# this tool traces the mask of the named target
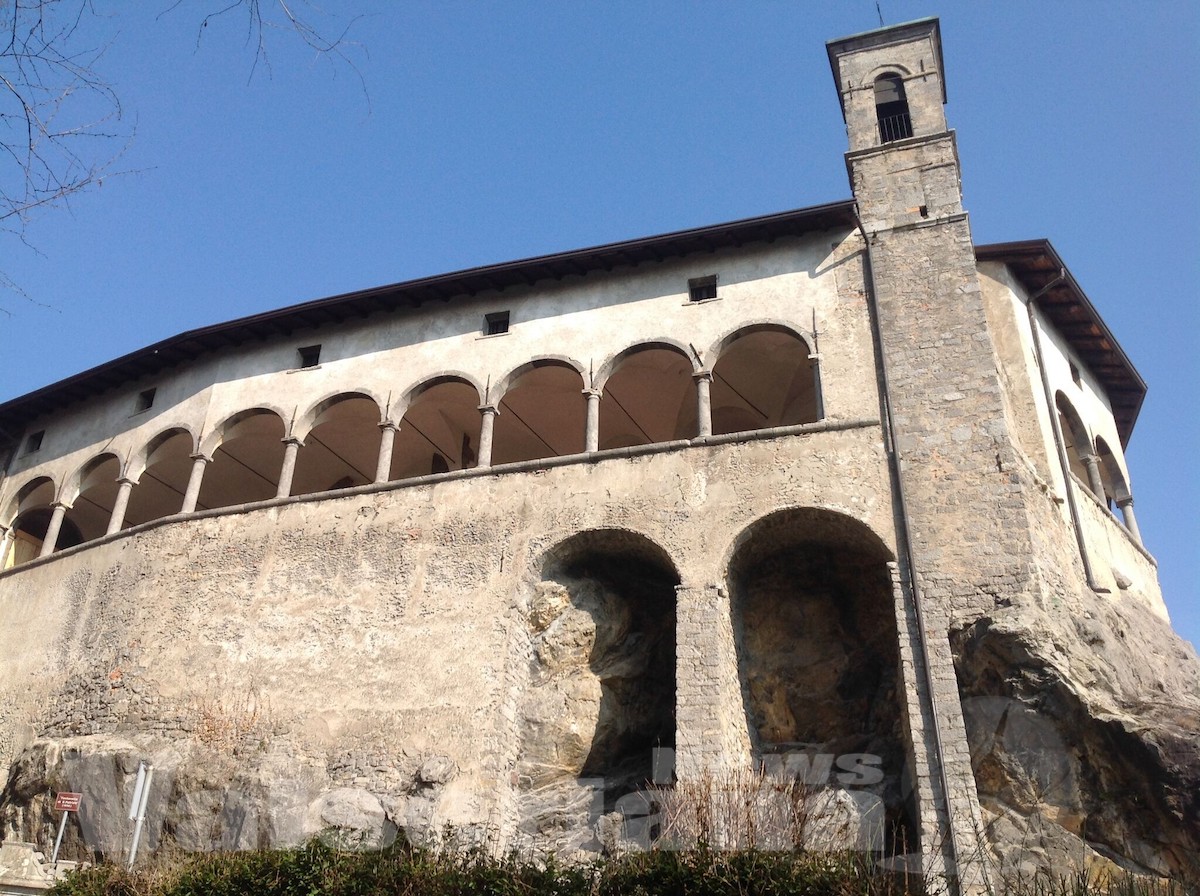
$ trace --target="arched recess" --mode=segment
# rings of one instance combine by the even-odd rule
[[[1090,454],[1090,439],[1082,419],[1067,397],[1060,390],[1055,397],[1059,427],[1063,440],[1063,444],[1068,460],[1070,470],[1089,490],[1093,490],[1084,457]],[[1096,497],[1103,499],[1102,494]]]
[[[285,424],[277,412],[264,408],[253,408],[234,415],[217,429],[221,439],[205,471],[197,505],[197,509],[210,509],[275,498],[284,452]]]
[[[603,380],[599,427],[599,449],[609,449],[691,438],[699,434],[694,363],[681,348],[666,342],[656,342],[635,346],[620,354],[610,366],[612,372]]]
[[[601,779],[606,812],[612,810],[617,799],[650,781],[655,748],[673,748],[675,735],[675,589],[681,578],[665,551],[644,536],[626,530],[602,529],[577,533],[544,554],[529,602],[528,623],[532,646],[529,685],[521,699],[521,740],[517,774],[531,778],[538,798],[532,801],[536,817],[521,819],[522,829],[546,835],[566,812],[553,808],[560,799],[573,809],[590,806],[581,779]],[[541,819],[548,820],[547,830],[537,829]]]
[[[809,346],[799,335],[780,325],[762,324],[740,330],[724,341],[714,368],[711,390],[712,430],[714,434],[738,432],[817,421],[820,417],[816,366],[810,355]]]
[[[298,453],[291,494],[302,495],[373,483],[380,444],[380,408],[374,399],[360,392],[336,394],[320,403],[312,412],[313,425],[303,437],[303,446]]]
[[[447,375],[426,381],[412,390],[394,442],[390,478],[394,480],[474,467],[477,460],[481,425],[480,394],[476,386],[461,376]]]
[[[860,798],[883,810],[874,813],[874,824],[885,822],[882,829],[857,832],[888,849],[915,845],[912,807],[906,805],[902,779],[910,749],[903,725],[898,639],[890,570],[893,554],[868,526],[839,512],[815,508],[794,508],[775,512],[751,524],[735,543],[728,565],[728,581],[738,650],[739,674],[751,746],[758,760],[804,774],[806,783],[814,787],[839,787],[862,791]],[[837,777],[844,767],[827,768],[835,759],[856,754],[870,756],[869,771],[858,781]]]
[[[104,536],[110,521],[119,486],[117,481],[121,474],[121,462],[114,454],[105,453],[90,460],[77,472],[72,490],[74,496],[67,495],[71,505],[64,518],[64,527],[68,522],[77,529],[85,541]]]
[[[129,497],[123,528],[179,513],[193,465],[192,457],[195,452],[195,439],[186,428],[176,427],[161,432],[150,441],[130,469],[130,478],[137,480]]]
[[[0,559],[0,568],[6,569],[39,557],[52,515],[57,492],[54,482],[48,477],[38,477],[29,481],[19,489],[6,510],[4,519],[9,525],[12,536],[6,556]],[[59,549],[81,543],[84,539],[75,527],[64,522],[56,544]]]
[[[898,73],[885,73],[876,78],[874,82],[874,93],[880,142],[885,143],[913,136],[912,123],[903,80]]]
[[[586,401],[583,394],[584,382],[579,370],[565,361],[554,359],[539,359],[528,363],[507,378],[507,388],[503,391],[494,425],[492,464],[498,464],[581,453],[584,449],[586,418]]]
[[[1097,436],[1096,443],[1096,453],[1100,468],[1101,479],[1105,493],[1103,497],[1111,511],[1115,507],[1121,511],[1124,520],[1124,507],[1121,506],[1132,496],[1123,472],[1115,456],[1103,438]]]

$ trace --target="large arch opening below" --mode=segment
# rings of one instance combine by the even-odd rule
[[[712,430],[714,434],[749,431],[780,426],[816,422],[820,416],[815,368],[806,343],[794,334],[777,327],[763,327],[739,335],[727,343],[714,368],[711,390]]]
[[[801,775],[806,785],[825,792],[843,791],[878,810],[855,836],[885,850],[915,845],[913,816],[902,785],[908,753],[901,712],[897,633],[888,549],[865,525],[838,513],[806,508],[779,512],[759,521],[741,538],[728,567],[739,662],[739,674],[752,748],[766,769]]]
[[[586,403],[583,393],[583,379],[577,370],[561,362],[544,361],[535,363],[514,380],[501,399],[494,427],[492,463],[498,464],[581,453],[584,449],[586,418]]]
[[[291,491],[292,495],[310,494],[373,483],[380,444],[380,411],[374,400],[358,393],[336,397],[317,417],[315,424],[305,437],[303,447],[299,450]]]
[[[608,449],[694,438],[698,432],[698,415],[693,366],[683,353],[673,348],[650,346],[636,349],[626,355],[604,385],[600,408],[599,449]]]
[[[663,551],[646,538],[621,529],[584,532],[561,543],[548,554],[530,600],[528,622],[532,642],[530,684],[522,698],[518,774],[530,784],[519,796],[522,834],[536,837],[559,831],[565,817],[577,835],[589,841],[599,806],[593,800],[597,788],[603,791],[604,811],[612,811],[620,799],[651,781],[656,749],[673,749],[675,737],[675,591],[680,577]]]

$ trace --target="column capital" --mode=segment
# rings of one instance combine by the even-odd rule
[[[1131,493],[1124,496],[1115,498],[1115,502],[1117,506],[1123,508],[1128,507],[1132,507],[1134,503],[1134,498]]]
[[[68,502],[61,500],[56,500],[49,505],[53,510],[61,509],[65,511],[71,509],[73,505],[73,502]]]
[[[499,413],[497,405],[484,404],[477,407],[481,414],[487,415],[498,416]]]
[[[703,381],[712,382],[714,377],[712,369],[702,368],[691,375],[698,381]]]
[[[384,421],[378,424],[378,426],[381,430],[389,430],[393,432],[398,432],[400,428],[398,423],[390,421]]]
[[[303,447],[303,440],[294,436],[286,436],[280,441],[286,446],[294,445],[298,447]]]
[[[116,481],[118,485],[123,486],[127,485],[131,487],[137,484],[137,480],[131,478],[127,476],[118,477]]]
[[[201,453],[190,454],[190,458],[193,462],[198,461],[202,461],[206,463],[212,462],[212,457]]]
[[[603,389],[589,387],[582,390],[583,395],[588,398],[594,397],[598,399],[602,398]]]

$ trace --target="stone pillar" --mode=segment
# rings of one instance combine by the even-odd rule
[[[13,542],[14,536],[11,528],[0,527],[0,571],[6,568],[6,564],[9,551]]]
[[[679,778],[696,778],[706,772],[716,774],[750,768],[750,741],[741,690],[730,602],[726,588],[716,585],[689,587],[682,585],[676,587],[676,772]]]
[[[292,483],[298,452],[302,444],[300,440],[292,437],[282,439],[285,449],[275,498],[281,498],[290,496]]]
[[[54,551],[65,515],[68,506],[61,502],[56,502],[52,505],[53,511],[38,558],[45,557]]]
[[[825,418],[825,414],[823,390],[821,376],[821,356],[818,352],[810,356],[813,378],[814,392],[816,409],[816,420],[822,420]]]
[[[185,514],[194,512],[196,508],[206,467],[211,459],[203,454],[192,455],[193,464],[180,512]]]
[[[1099,465],[1098,458],[1093,454],[1080,455],[1082,460],[1086,468],[1089,486],[1096,497],[1103,501],[1105,500],[1105,491]]]
[[[381,438],[374,483],[389,482],[391,462],[395,437],[399,427],[390,421],[379,424],[381,431]]]
[[[584,389],[583,394],[586,400],[585,451],[590,453],[598,450],[599,434],[599,413],[602,394],[601,390],[593,389]]]
[[[712,435],[712,422],[710,388],[713,378],[712,372],[708,370],[702,370],[694,374],[697,388],[698,436],[703,437]]]
[[[1138,545],[1142,546],[1142,540],[1133,509],[1134,500],[1132,495],[1127,495],[1117,499],[1116,503],[1121,512],[1124,522],[1125,527]]]
[[[123,477],[118,480],[119,487],[105,535],[110,535],[120,531],[123,525],[128,503],[134,482],[130,479]]]
[[[480,439],[478,456],[476,468],[490,468],[492,451],[494,424],[498,411],[495,406],[485,405],[479,408],[482,416],[481,421]]]

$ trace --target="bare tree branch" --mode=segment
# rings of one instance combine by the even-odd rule
[[[27,228],[38,213],[67,204],[72,197],[99,185],[113,170],[134,135],[123,123],[123,108],[116,90],[99,72],[106,47],[81,46],[86,38],[86,19],[99,16],[90,0],[0,0],[0,233],[27,242]],[[224,16],[245,15],[248,45],[253,47],[252,79],[260,61],[270,72],[267,33],[274,29],[295,36],[319,58],[347,66],[357,76],[370,109],[365,82],[350,53],[363,50],[347,36],[357,17],[343,27],[330,18],[329,38],[315,17],[326,15],[306,0],[224,0],[224,7],[204,14],[198,29],[197,43],[210,23]],[[1,271],[0,288],[23,294]],[[177,0],[166,12],[180,8],[185,0]]]

